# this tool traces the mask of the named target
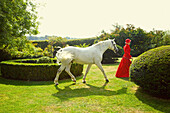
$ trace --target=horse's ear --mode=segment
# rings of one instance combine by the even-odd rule
[[[116,38],[112,39],[115,40],[115,39]]]

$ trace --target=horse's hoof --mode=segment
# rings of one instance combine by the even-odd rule
[[[74,82],[76,82],[76,80],[71,80]]]
[[[54,84],[57,84],[59,82],[56,80],[54,80]]]
[[[107,78],[106,80],[107,84],[109,81]]]
[[[86,83],[85,79],[84,81],[83,79],[83,83]]]

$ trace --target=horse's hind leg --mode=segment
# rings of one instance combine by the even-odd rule
[[[57,72],[56,76],[54,80],[54,82],[57,86],[58,84],[59,75],[61,74],[61,73],[65,68],[65,66],[63,65],[61,65]]]
[[[75,79],[74,75],[70,72],[71,64],[70,62],[66,67],[65,71],[69,74],[73,82],[76,82],[76,77]]]
[[[85,78],[86,80],[86,75],[87,75],[92,65],[93,64],[88,64],[88,66],[86,70],[86,72],[83,78],[83,83],[86,83]]]
[[[101,63],[99,62],[97,62],[95,63],[102,72],[105,78],[106,82],[110,82],[109,81],[105,73]]]

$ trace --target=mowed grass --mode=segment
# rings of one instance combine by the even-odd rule
[[[110,81],[109,83],[105,83],[104,77],[96,65],[93,65],[87,76],[86,84],[82,84],[82,76],[76,78],[78,82],[74,85],[71,79],[65,80],[60,80],[58,86],[54,86],[53,81],[26,81],[8,80],[0,77],[0,112],[3,113],[44,113],[48,113],[46,112],[52,113],[56,113],[60,112],[65,113],[96,113],[107,112],[105,113],[127,112],[140,113],[145,112],[149,113],[162,112],[170,112],[170,101],[150,96],[146,94],[136,85],[128,80],[127,78],[123,79],[117,78],[114,76],[117,69],[119,63],[114,64],[102,65]],[[83,74],[85,72],[87,65],[84,65],[84,69]]]

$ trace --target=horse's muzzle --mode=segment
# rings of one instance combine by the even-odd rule
[[[116,51],[116,54],[119,50],[120,49],[116,49],[115,53]]]

